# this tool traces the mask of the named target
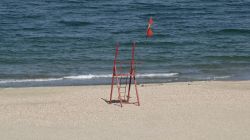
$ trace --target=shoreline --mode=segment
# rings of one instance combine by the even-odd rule
[[[204,81],[196,82],[181,82],[158,84],[146,84],[138,87],[140,98],[141,106],[137,106],[133,104],[124,104],[123,109],[117,104],[108,104],[104,101],[109,99],[110,85],[80,86],[48,87],[8,88],[0,88],[0,138],[9,140],[20,139],[32,140],[33,139],[59,139],[63,140],[74,139],[141,139],[149,140],[154,139],[171,139],[175,140],[182,139],[203,139],[207,140],[214,139],[250,139],[250,110],[249,112],[250,104],[250,81]],[[135,98],[134,90],[132,88],[132,103]],[[117,92],[115,92],[113,98],[117,100]]]
[[[110,78],[110,83],[105,84],[102,83],[98,84],[100,83],[94,84],[82,84],[66,85],[55,85],[57,84],[53,85],[54,84],[50,85],[46,84],[47,85],[41,85],[43,84],[39,85],[40,84],[33,86],[29,86],[27,83],[24,87],[24,85],[18,86],[17,85],[13,86],[0,86],[0,89],[9,88],[28,88],[45,87],[79,87],[84,86],[82,87],[91,86],[106,86],[111,85],[111,80]],[[178,83],[184,83],[201,82],[245,82],[250,81],[250,79],[243,80],[239,79],[241,80],[223,79],[225,80],[199,80],[187,81],[189,80],[185,81],[186,80],[181,81],[177,81],[161,82],[147,82],[141,83],[141,82],[137,80],[137,84],[138,86],[145,85],[155,85],[159,84],[163,85],[161,84]]]

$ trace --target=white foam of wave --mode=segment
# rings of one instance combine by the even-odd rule
[[[0,80],[0,84],[13,83],[20,83],[24,82],[22,83],[29,82],[42,82],[55,81],[69,79],[82,80],[86,79],[87,81],[87,79],[102,78],[110,78],[113,76],[110,74],[103,74],[97,75],[89,74],[87,75],[81,75],[71,76],[67,76],[60,78],[50,78],[44,79],[46,78],[42,79],[16,79],[4,80]],[[146,74],[137,74],[137,77],[140,78],[146,78],[163,77],[173,77],[179,74],[177,73],[150,73]]]
[[[157,77],[172,77],[178,75],[178,73],[156,73],[154,74],[138,74],[137,77],[141,77],[142,78],[146,77],[150,78]]]
[[[96,75],[88,74],[90,75],[85,75],[69,76],[63,78],[68,79],[86,79],[101,78],[109,78],[113,76],[111,74],[103,75]],[[150,73],[152,74],[148,73],[150,74],[137,74],[137,77],[142,78],[146,77],[150,78],[157,77],[172,77],[178,75],[178,73]]]
[[[209,80],[213,80],[226,79],[231,78],[231,76],[217,76],[213,77],[206,77],[205,79]]]
[[[214,77],[214,79],[226,79],[232,77],[230,76],[216,76],[218,77]]]
[[[0,80],[0,84],[11,83],[15,83],[30,82],[39,82],[54,81],[61,80],[64,78],[49,78],[45,79],[16,79],[4,80]]]
[[[66,79],[86,79],[101,78],[108,78],[113,76],[111,74],[103,75],[95,75],[89,74],[88,75],[84,75],[70,76],[63,77]]]

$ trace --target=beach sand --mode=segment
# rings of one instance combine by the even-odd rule
[[[104,100],[109,98],[110,86],[86,86],[64,87],[42,87],[20,88],[0,88],[0,140],[82,140],[100,139],[107,140],[115,140],[119,139],[124,140],[130,139],[139,140],[157,140],[155,139],[170,140],[250,140],[250,81],[203,81],[201,82],[188,82],[157,84],[147,84],[138,86],[141,103],[139,107],[133,104],[125,104],[123,108],[119,107],[119,104],[107,104]],[[117,99],[116,91],[113,98]]]

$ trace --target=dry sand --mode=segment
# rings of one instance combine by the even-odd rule
[[[142,140],[154,140],[158,139],[167,140],[245,140],[250,140],[250,81],[224,82],[214,81],[212,82],[191,82],[158,84],[147,84],[143,86],[139,86],[139,91],[141,99],[141,106],[139,107],[133,104],[125,104],[123,108],[119,107],[118,104],[107,104],[103,99],[109,99],[110,86],[53,87],[23,88],[4,88],[0,89],[0,140],[62,140],[89,140],[93,139],[114,140],[120,139],[125,140],[129,139]]]

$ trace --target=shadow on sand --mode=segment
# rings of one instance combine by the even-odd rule
[[[100,98],[108,104],[114,104],[115,105],[120,104],[120,100],[112,100],[111,99],[111,103],[110,100],[109,100],[102,98]],[[137,102],[127,102],[127,100],[122,100],[122,104],[133,104],[137,105]]]

